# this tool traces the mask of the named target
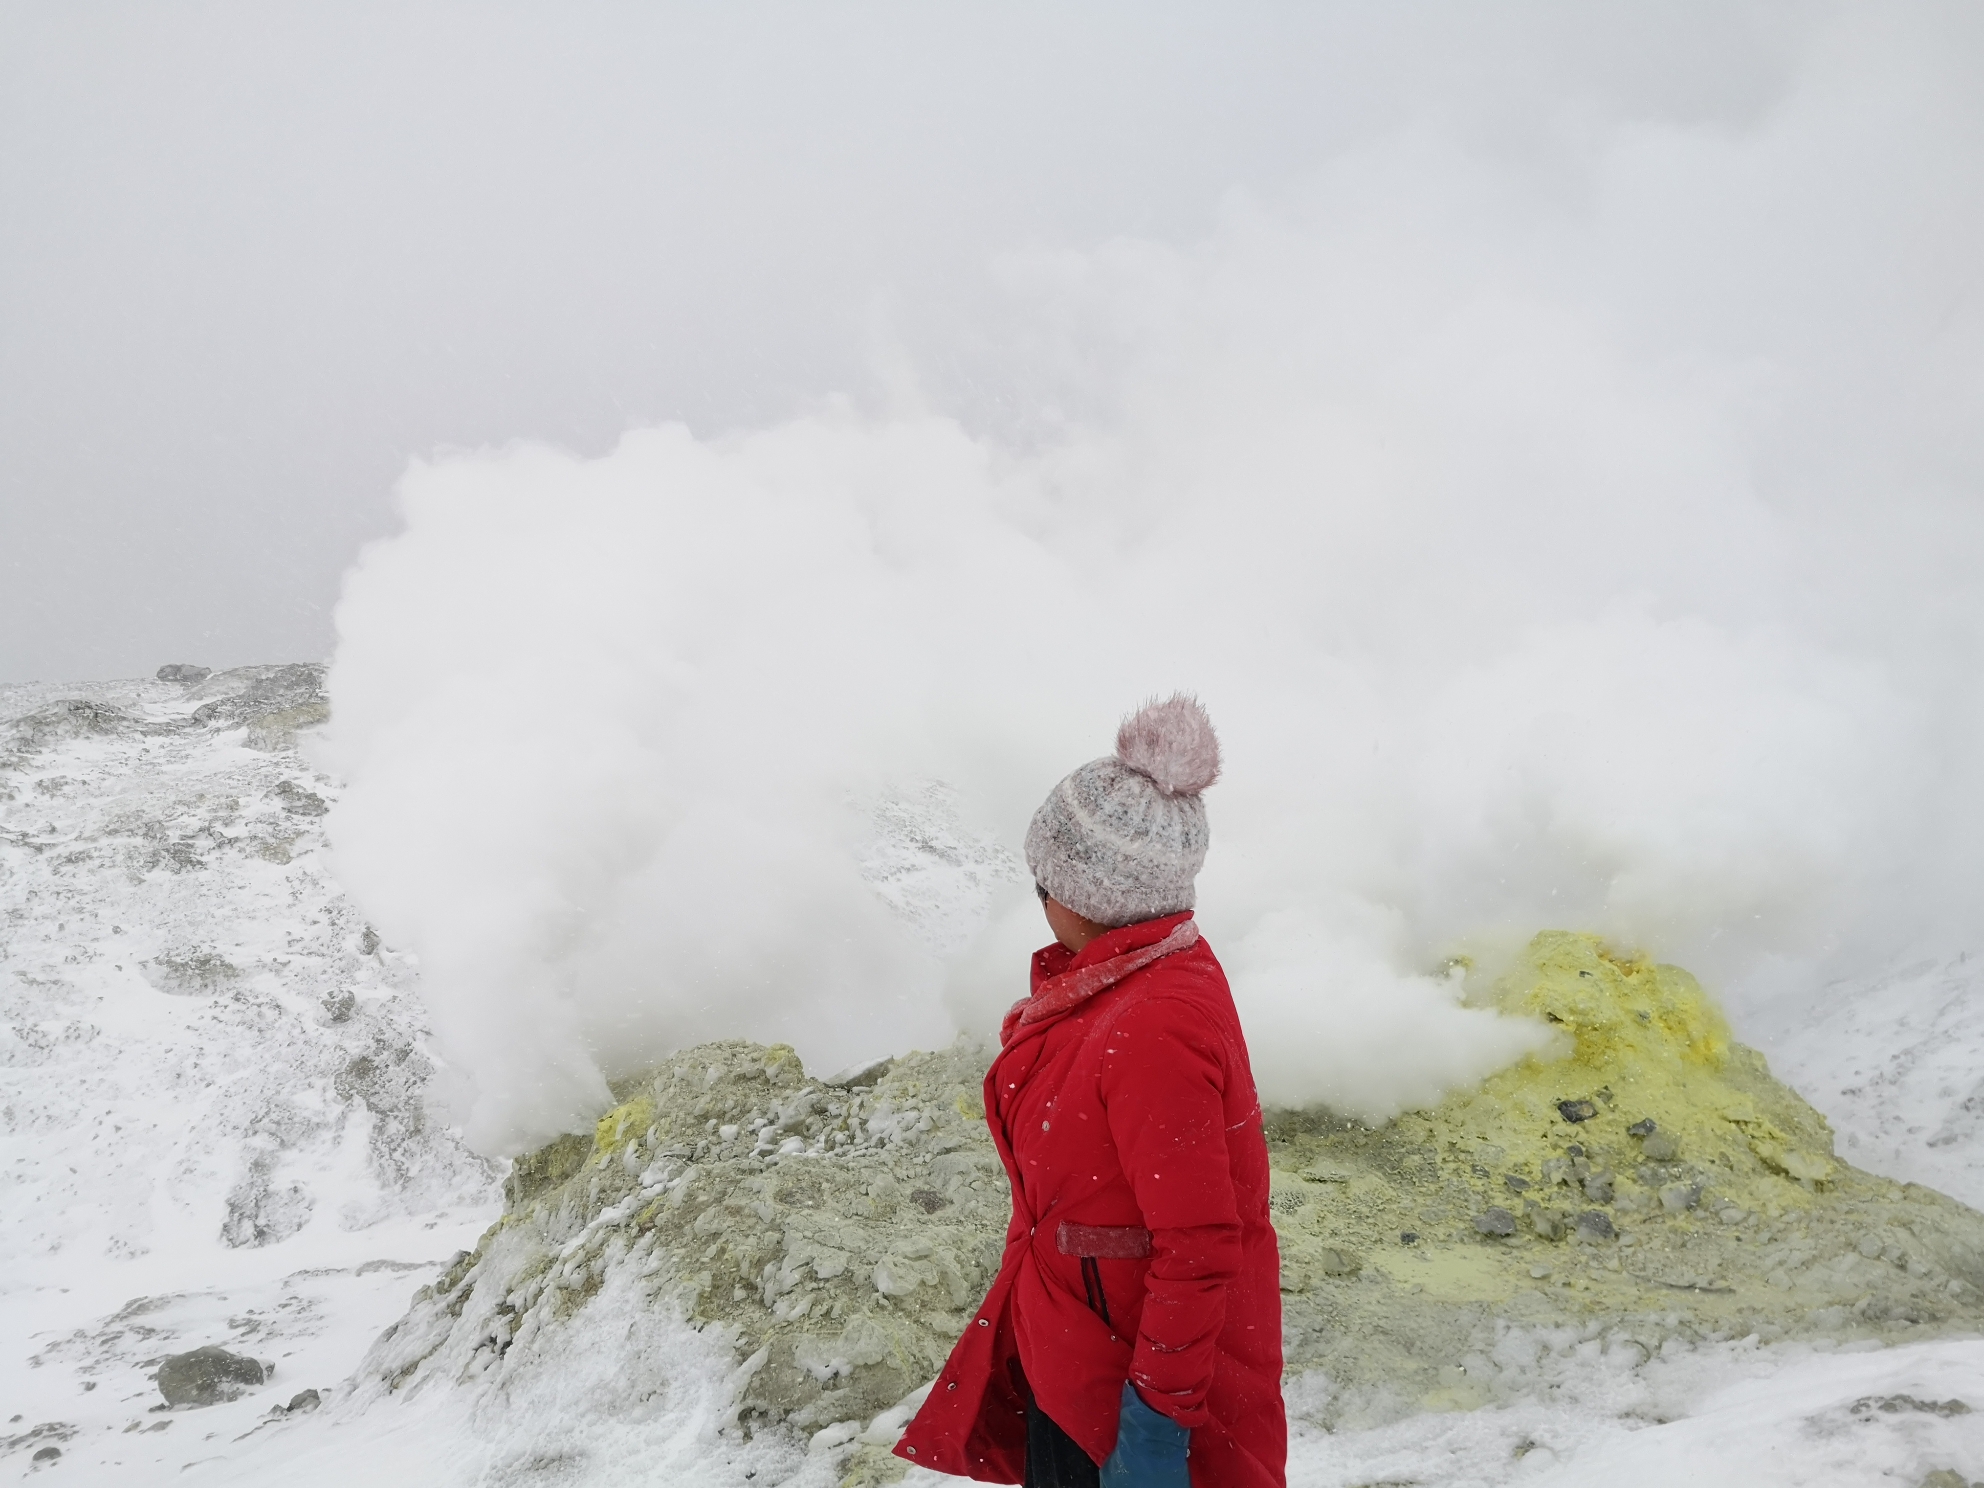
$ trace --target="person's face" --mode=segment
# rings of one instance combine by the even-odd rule
[[[1087,919],[1048,895],[1036,885],[1037,895],[1041,898],[1045,915],[1051,931],[1059,942],[1071,951],[1079,952],[1092,940],[1106,931],[1107,927]]]

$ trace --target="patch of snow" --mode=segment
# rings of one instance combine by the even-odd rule
[[[1919,963],[1869,981],[1837,985],[1813,1003],[1793,1010],[1780,1008],[1762,1043],[1775,1072],[1825,1114],[1835,1128],[1839,1156],[1870,1171],[1940,1190],[1973,1207],[1984,1208],[1984,961],[1963,956]]]

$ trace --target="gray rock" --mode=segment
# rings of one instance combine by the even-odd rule
[[[1610,1217],[1598,1211],[1586,1211],[1577,1215],[1575,1225],[1581,1237],[1588,1239],[1610,1240],[1616,1238],[1617,1232]]]
[[[1324,1248],[1318,1256],[1319,1269],[1326,1275],[1333,1276],[1357,1275],[1362,1269],[1362,1260],[1349,1252],[1336,1248]]]
[[[1876,1413],[1889,1415],[1914,1413],[1949,1418],[1972,1414],[1972,1407],[1962,1399],[1927,1400],[1903,1393],[1891,1395],[1862,1397],[1855,1401],[1849,1409],[1855,1416],[1865,1417]]]
[[[286,1415],[313,1412],[321,1406],[320,1392],[315,1389],[306,1389],[293,1396],[286,1406],[276,1407],[272,1414],[281,1414]]]
[[[279,1151],[263,1150],[253,1153],[229,1195],[221,1232],[221,1240],[232,1248],[253,1248],[278,1243],[301,1231],[314,1213],[315,1196],[298,1182],[278,1182]]]
[[[896,1062],[895,1056],[884,1056],[849,1068],[825,1079],[821,1083],[827,1086],[839,1088],[862,1088],[871,1087],[887,1074]]]
[[[1586,1197],[1590,1202],[1610,1204],[1614,1197],[1614,1175],[1609,1171],[1592,1174],[1584,1179],[1583,1190]]]
[[[139,962],[141,973],[154,988],[169,995],[193,997],[210,996],[227,991],[239,982],[240,970],[211,949],[194,947],[163,954],[153,959]]]
[[[211,675],[211,668],[190,664],[176,663],[161,666],[156,673],[157,680],[191,686],[201,682]]]
[[[161,1363],[155,1379],[168,1405],[202,1407],[233,1399],[266,1382],[273,1370],[258,1361],[211,1345],[168,1357]]]
[[[141,717],[118,707],[85,699],[62,699],[20,716],[6,725],[7,741],[15,751],[26,753],[52,745],[85,738],[154,733],[159,731]]]
[[[321,796],[291,781],[283,780],[275,785],[274,792],[285,812],[297,815],[316,817],[327,814],[329,807]]]
[[[328,718],[328,700],[323,688],[325,668],[310,663],[278,666],[242,668],[208,678],[201,689],[222,694],[196,708],[192,716],[195,724],[213,727],[236,727],[282,715],[296,728]]]
[[[1649,1137],[1658,1130],[1657,1123],[1651,1118],[1644,1118],[1626,1127],[1628,1135],[1641,1138]]]
[[[1516,1232],[1517,1226],[1514,1215],[1504,1208],[1494,1205],[1475,1217],[1474,1223],[1475,1229],[1486,1236],[1501,1237],[1513,1236]]]
[[[1558,1101],[1557,1107],[1563,1120],[1575,1124],[1582,1123],[1591,1119],[1597,1114],[1597,1106],[1590,1100],[1577,1099]]]
[[[1680,1155],[1680,1148],[1678,1142],[1672,1135],[1656,1131],[1648,1136],[1642,1144],[1642,1152],[1648,1160],[1658,1162],[1668,1162],[1676,1160]]]
[[[1669,1214],[1679,1214],[1695,1207],[1700,1201],[1702,1190],[1701,1183],[1675,1183],[1662,1187],[1659,1193],[1662,1209]]]
[[[10,1454],[28,1447],[35,1447],[34,1461],[52,1461],[60,1456],[59,1444],[71,1440],[79,1430],[74,1423],[54,1421],[41,1423],[17,1435],[0,1435],[0,1455]],[[24,1417],[16,1413],[9,1419],[8,1426],[20,1423]]]
[[[1564,1216],[1559,1211],[1539,1205],[1532,1201],[1525,1205],[1525,1215],[1535,1233],[1543,1239],[1554,1241],[1562,1240],[1566,1232]]]

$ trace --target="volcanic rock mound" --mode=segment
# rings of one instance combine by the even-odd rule
[[[872,1419],[933,1376],[992,1278],[1008,1213],[1005,1185],[977,1103],[984,1061],[968,1046],[898,1059],[837,1086],[808,1078],[791,1048],[731,1041],[692,1048],[615,1092],[625,1099],[586,1137],[568,1137],[516,1162],[507,1187],[507,1212],[471,1255],[464,1255],[375,1348],[363,1371],[396,1391],[442,1376],[461,1382],[526,1380],[547,1331],[639,1322],[590,1316],[587,1309],[608,1282],[638,1276],[645,1303],[728,1333],[743,1364],[733,1415],[745,1426],[774,1421],[806,1431]]]
[[[1905,1341],[1984,1330],[1984,1216],[1936,1192],[1871,1176],[1836,1160],[1825,1119],[1769,1074],[1762,1056],[1733,1042],[1720,1016],[1685,970],[1611,953],[1593,936],[1540,934],[1497,990],[1503,1008],[1546,1018],[1567,1035],[1558,1058],[1528,1059],[1430,1111],[1409,1113],[1374,1130],[1322,1110],[1269,1113],[1274,1215],[1282,1242],[1289,1369],[1321,1368],[1370,1409],[1473,1406],[1495,1399],[1510,1330],[1574,1330],[1613,1346],[1653,1353],[1669,1343],[1742,1338]]]
[[[1636,1354],[1730,1338],[1903,1341],[1984,1330],[1984,1217],[1933,1191],[1873,1177],[1838,1162],[1825,1121],[1738,1044],[1687,972],[1610,952],[1594,937],[1546,932],[1497,988],[1501,1005],[1557,1024],[1562,1045],[1439,1105],[1372,1128],[1319,1108],[1268,1113],[1273,1215],[1282,1241],[1288,1368],[1329,1376],[1331,1425],[1486,1404],[1514,1391],[1548,1339]],[[733,1419],[744,1428],[794,1427],[840,1455],[849,1483],[894,1475],[887,1451],[917,1387],[930,1380],[993,1275],[1008,1213],[1005,1186],[978,1108],[983,1057],[964,1043],[836,1086],[807,1077],[790,1049],[729,1042],[690,1049],[615,1091],[622,1102],[587,1136],[565,1138],[515,1164],[504,1218],[376,1345],[361,1374],[383,1393],[445,1380],[527,1394],[548,1338],[582,1328],[605,1340],[639,1331],[644,1310],[667,1310],[729,1338],[739,1363]]]

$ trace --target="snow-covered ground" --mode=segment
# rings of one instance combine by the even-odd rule
[[[1869,982],[1834,986],[1808,1006],[1764,1014],[1755,1033],[1777,1073],[1826,1114],[1836,1130],[1839,1154],[1859,1167],[1933,1187],[1974,1207],[1984,1208],[1984,956],[1961,953],[1952,959],[1908,965]]]
[[[266,668],[187,685],[154,682],[0,689],[0,1164],[0,1477],[56,1473],[72,1483],[373,1483],[834,1483],[843,1427],[810,1441],[770,1430],[749,1438],[732,1419],[741,1370],[726,1340],[599,1293],[593,1330],[558,1358],[560,1409],[522,1418],[497,1397],[343,1388],[373,1340],[497,1213],[496,1175],[426,1117],[417,969],[372,932],[326,871],[319,822],[338,785],[307,765],[288,735],[312,716],[313,678]],[[1828,1351],[1734,1340],[1647,1357],[1614,1338],[1510,1329],[1492,1360],[1498,1405],[1326,1432],[1317,1422],[1342,1415],[1327,1379],[1293,1380],[1291,1482],[1318,1488],[1382,1484],[1919,1484],[1934,1471],[1984,1479],[1984,1341]],[[1813,1005],[1760,1030],[1775,1069],[1829,1114],[1849,1161],[1984,1204],[1984,980],[1970,959],[1907,967],[1871,985],[1834,988]],[[237,1401],[200,1410],[164,1410],[149,1375],[161,1356],[211,1342],[276,1363],[273,1381]],[[663,1361],[670,1388],[636,1400],[617,1390],[613,1361],[629,1348]],[[315,1413],[270,1414],[305,1388],[326,1399]]]
[[[289,747],[284,723],[311,706],[312,675],[258,668],[191,688],[159,682],[0,689],[0,1049],[5,1183],[0,1200],[0,1464],[31,1471],[34,1453],[56,1446],[65,1478],[151,1469],[164,1476],[211,1455],[282,1397],[335,1383],[448,1254],[471,1243],[499,1209],[496,1173],[427,1121],[420,1099],[427,1072],[409,962],[380,944],[323,869],[320,821],[335,787]],[[276,1362],[273,1384],[252,1398],[193,1415],[163,1412],[148,1373],[161,1356],[210,1342]]]

